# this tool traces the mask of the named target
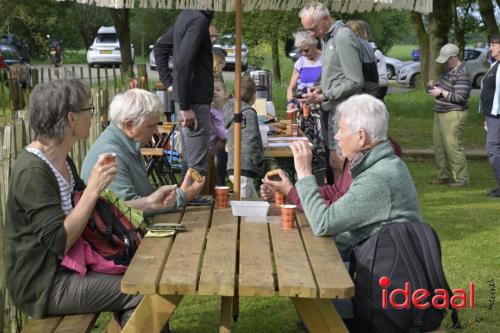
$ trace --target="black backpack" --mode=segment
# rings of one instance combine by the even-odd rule
[[[445,314],[446,309],[437,309],[432,306],[421,310],[414,307],[411,301],[411,293],[420,287],[430,291],[430,296],[420,302],[431,301],[435,290],[439,288],[446,290],[451,297],[452,295],[442,268],[440,243],[437,234],[428,224],[415,222],[385,223],[378,232],[353,247],[350,256],[350,273],[355,285],[355,295],[352,300],[356,320],[363,326],[363,332],[391,333],[416,332],[426,332],[438,329]],[[406,281],[410,283],[409,308],[399,309],[393,308],[388,301],[390,292],[397,288],[404,289]],[[386,287],[384,296],[380,278],[384,276],[390,278],[390,285]],[[454,308],[452,312],[453,327],[459,328],[458,316]],[[397,295],[396,302],[402,303],[403,296]],[[387,297],[386,308],[382,304],[383,296]]]

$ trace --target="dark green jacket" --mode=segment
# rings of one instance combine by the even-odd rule
[[[63,223],[66,217],[61,206],[59,187],[55,176],[49,166],[38,157],[27,151],[23,150],[16,160],[10,179],[6,209],[5,240],[5,262],[7,287],[15,305],[22,311],[36,319],[44,317],[47,301],[50,294],[55,274],[59,266],[59,260],[64,254],[67,236]],[[73,163],[68,158],[78,189],[83,184],[78,175]]]
[[[314,176],[304,177],[297,182],[296,186],[303,208],[313,232],[316,235],[334,235],[339,251],[345,255],[349,251],[351,246],[371,235],[378,230],[383,223],[390,222],[422,222],[418,201],[417,193],[411,176],[404,162],[396,156],[390,143],[386,140],[377,145],[361,157],[359,161],[352,161],[351,172],[353,180],[347,192],[338,200],[329,206],[325,205]]]

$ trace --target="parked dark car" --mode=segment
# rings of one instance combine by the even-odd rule
[[[17,51],[22,59],[22,61],[26,63],[30,63],[32,58],[32,53],[30,48],[28,44],[21,38],[15,35],[11,34],[0,34],[0,44],[5,44],[13,46]]]
[[[24,62],[17,51],[13,46],[5,44],[0,44],[0,73],[2,73],[1,78],[4,80],[8,79],[9,75],[13,78],[18,80],[20,84],[24,87],[31,86],[31,67],[28,63]]]

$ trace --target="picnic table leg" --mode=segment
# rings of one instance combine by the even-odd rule
[[[155,295],[145,295],[121,332],[129,333],[136,332],[144,332],[159,333],[175,310],[183,296],[181,295],[169,295],[165,296]]]
[[[328,333],[338,332],[349,333],[343,322],[340,316],[330,300],[326,299],[293,298],[291,299],[297,311],[311,333]]]
[[[233,311],[232,315],[234,322],[237,322],[239,315],[239,296],[237,295],[236,294],[233,298],[233,304],[232,311]]]
[[[220,322],[219,333],[230,333],[231,331],[232,317],[233,301],[233,297],[222,296],[221,299],[221,315]]]

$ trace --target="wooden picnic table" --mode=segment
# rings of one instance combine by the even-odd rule
[[[129,294],[140,294],[144,297],[122,332],[159,332],[175,310],[184,295],[215,295],[221,297],[221,318],[219,332],[230,332],[233,312],[239,296],[289,297],[307,326],[310,332],[347,332],[342,320],[331,303],[331,299],[353,297],[354,287],[331,237],[314,237],[302,211],[297,214],[296,223],[298,227],[292,230],[283,230],[279,221],[279,208],[271,205],[267,223],[252,223],[243,218],[233,217],[230,209],[214,209],[208,206],[190,206],[179,212],[155,216],[155,222],[176,222],[184,224],[188,230],[170,238],[144,238],[125,274],[121,284],[122,292]]]

